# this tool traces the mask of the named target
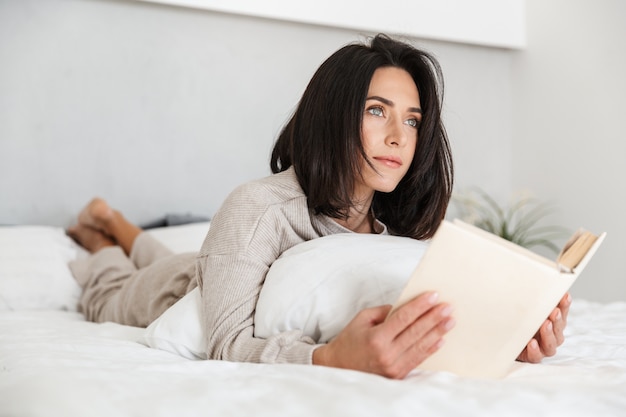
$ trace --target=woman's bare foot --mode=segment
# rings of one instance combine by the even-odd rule
[[[78,217],[78,223],[91,228],[99,230],[109,235],[111,234],[108,230],[109,225],[114,216],[114,211],[108,204],[106,201],[100,198],[93,198],[88,204],[80,213]]]
[[[89,251],[90,253],[94,253],[106,247],[116,246],[115,242],[100,230],[82,224],[78,224],[71,227],[67,230],[67,234],[79,244]]]
[[[90,201],[88,205],[81,211],[78,217],[78,224],[85,227],[98,231],[106,237],[114,244],[121,246],[125,253],[129,255],[136,238],[143,230],[127,220],[120,211],[112,209],[104,199],[96,197]]]

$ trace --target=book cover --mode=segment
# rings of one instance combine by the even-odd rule
[[[543,257],[531,251],[471,225],[455,219],[454,223],[445,220],[436,233],[421,261],[411,276],[395,305],[394,309],[421,293],[427,291],[438,291],[440,301],[449,303],[454,309],[455,326],[445,337],[445,344],[417,368],[426,370],[447,371],[463,376],[486,378],[501,378],[510,372],[517,357],[583,270],[605,237],[605,233],[597,237],[587,232],[577,232],[564,247],[559,259],[566,257],[567,265]]]

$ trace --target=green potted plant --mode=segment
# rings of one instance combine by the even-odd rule
[[[473,188],[460,193],[454,193],[452,200],[453,216],[528,249],[542,247],[558,254],[561,248],[554,240],[565,238],[569,235],[568,230],[562,226],[544,224],[548,216],[554,211],[554,207],[547,203],[541,201],[527,193],[518,193],[508,205],[502,205],[480,188]]]

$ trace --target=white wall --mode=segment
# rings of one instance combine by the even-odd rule
[[[342,45],[365,37],[361,32],[277,21],[133,1],[97,0],[0,0],[0,203],[0,224],[39,223],[67,226],[89,198],[100,194],[138,223],[145,222],[172,211],[212,215],[228,192],[244,181],[269,174],[268,163],[272,143],[319,63]],[[456,152],[459,184],[485,183],[489,189],[503,192],[511,187],[509,160],[500,155],[510,155],[510,51],[440,42],[415,41],[441,58],[448,84],[446,106],[449,131]]]
[[[559,208],[558,223],[573,229],[582,226],[596,232],[607,231],[607,240],[573,288],[573,295],[601,301],[626,300],[626,270],[623,263],[626,258],[626,184],[626,141],[624,137],[624,114],[626,110],[626,2],[619,0],[527,0],[527,49],[516,54],[513,67],[514,103],[513,181],[515,187],[527,187],[543,198],[553,200]]]
[[[101,195],[139,224],[173,211],[212,215],[228,192],[240,182],[268,174],[268,158],[273,141],[319,63],[342,44],[364,38],[361,32],[123,0],[0,0],[0,224],[49,224],[67,226],[90,196]],[[445,118],[455,154],[457,188],[476,185],[503,199],[522,187],[558,204],[558,223],[571,228],[583,225],[595,231],[609,231],[608,240],[575,286],[573,295],[601,301],[626,299],[626,282],[621,262],[626,254],[625,235],[625,146],[620,133],[625,94],[625,3],[620,0],[550,0],[527,0],[528,48],[520,51],[414,39],[415,44],[433,52],[440,59],[446,78]]]

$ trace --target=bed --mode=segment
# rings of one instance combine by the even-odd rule
[[[202,415],[225,416],[414,416],[501,415],[574,416],[626,416],[626,303],[620,302],[602,304],[578,299],[572,305],[566,340],[557,355],[537,365],[519,363],[507,377],[497,380],[459,377],[449,373],[416,371],[399,381],[353,371],[313,366],[255,364],[196,359],[178,350],[147,343],[149,330],[110,323],[88,323],[75,307],[79,291],[67,268],[67,261],[86,254],[58,228],[43,226],[0,227],[0,416],[191,416]],[[157,237],[176,252],[195,250],[204,238],[209,222],[150,230]]]

